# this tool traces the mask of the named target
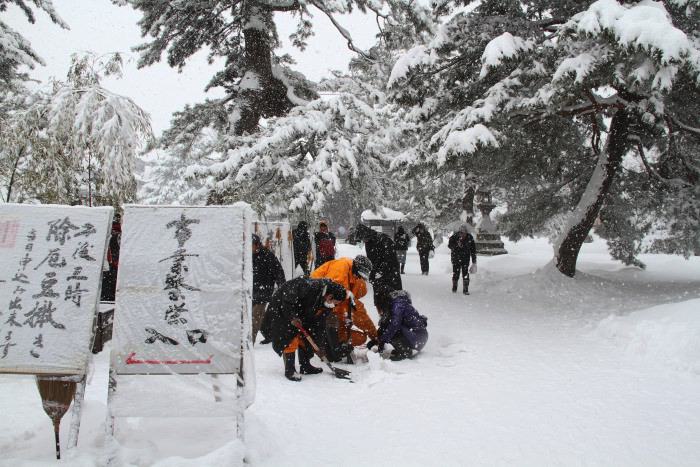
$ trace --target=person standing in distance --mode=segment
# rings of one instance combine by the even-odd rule
[[[336,251],[336,236],[330,231],[326,222],[322,221],[319,225],[319,231],[314,233],[314,237],[316,248],[316,252],[315,267],[317,268],[328,261],[335,259]]]
[[[285,275],[281,264],[273,252],[263,246],[260,237],[253,233],[252,239],[253,274],[252,315],[252,340],[255,344],[256,337],[262,325],[267,305],[273,294],[276,284],[278,288],[285,283]],[[263,333],[267,338],[267,332],[263,329]]]
[[[300,221],[297,226],[297,228],[293,230],[293,236],[294,258],[295,268],[300,265],[305,276],[310,275],[308,256],[311,249],[311,242],[308,230],[308,224],[304,221]]]
[[[469,232],[467,224],[462,224],[458,232],[453,233],[448,242],[448,247],[451,251],[451,260],[453,268],[452,285],[452,291],[454,294],[457,290],[460,274],[463,279],[463,291],[464,295],[469,295],[470,272],[476,272],[476,248],[474,238]],[[473,264],[469,268],[470,258]]]

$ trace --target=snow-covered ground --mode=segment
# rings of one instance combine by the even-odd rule
[[[491,258],[479,257],[479,272],[472,276],[471,296],[450,293],[450,257],[444,244],[439,247],[428,277],[420,275],[416,250],[409,251],[404,285],[420,312],[428,317],[429,343],[414,361],[392,362],[370,353],[368,362],[350,368],[355,384],[331,377],[326,371],[295,384],[282,378],[282,360],[267,346],[256,345],[257,398],[246,414],[245,456],[250,466],[464,465],[513,465],[700,466],[700,259],[655,255],[642,256],[649,268],[644,271],[611,261],[602,242],[584,244],[577,277],[570,280],[551,270],[551,246],[540,239],[505,244],[510,254]],[[123,465],[231,465],[239,445],[230,441],[232,422],[226,418],[188,420],[182,425],[132,420],[122,426],[120,456]],[[0,375],[0,466],[54,465],[52,431],[31,377]],[[66,455],[65,465],[80,466],[100,465],[104,460],[104,424],[108,357],[105,351],[96,358],[86,398],[79,447]],[[351,257],[360,250],[344,245],[340,252]],[[365,302],[371,308],[371,293]]]

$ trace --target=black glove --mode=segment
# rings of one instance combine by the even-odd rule
[[[368,350],[372,350],[375,346],[379,349],[377,350],[382,350],[383,346],[379,341],[375,340],[369,340],[366,345]]]

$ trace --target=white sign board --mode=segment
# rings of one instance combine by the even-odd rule
[[[112,366],[118,374],[151,374],[240,373],[242,345],[250,332],[244,328],[250,310],[249,265],[251,254],[249,210],[246,206],[204,207],[180,207],[126,206],[124,210],[113,335]]]
[[[111,207],[96,208],[40,205],[1,204],[0,209],[0,373],[61,374],[84,374],[90,354],[93,322],[100,292],[100,280],[113,211]]]
[[[286,280],[291,280],[294,276],[294,257],[292,232],[289,223],[285,222],[275,222],[255,221],[253,224],[253,232],[259,236],[264,246],[273,252],[282,265],[285,275]],[[299,268],[300,275],[302,273],[301,268]]]

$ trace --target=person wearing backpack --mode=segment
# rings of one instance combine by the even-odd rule
[[[334,234],[330,232],[326,223],[322,221],[319,225],[319,231],[314,233],[314,238],[316,249],[315,267],[317,268],[323,264],[334,259],[336,254],[336,238]]]

